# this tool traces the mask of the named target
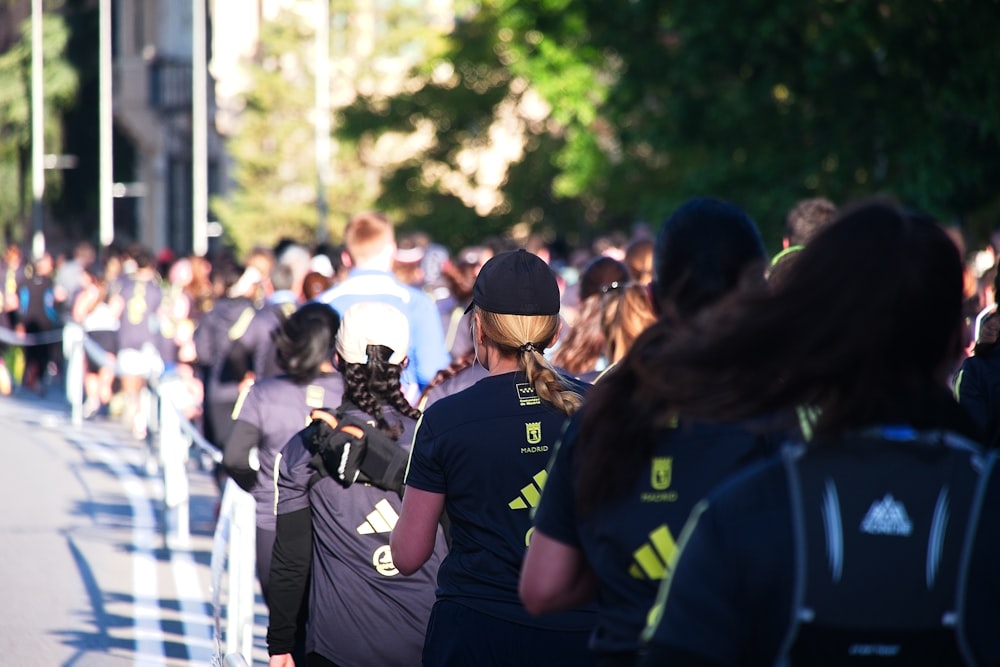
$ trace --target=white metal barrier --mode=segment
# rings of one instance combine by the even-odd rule
[[[252,663],[256,574],[256,522],[254,498],[229,479],[224,490],[213,540],[211,567],[215,651],[212,667],[241,667]],[[180,379],[172,374],[155,371],[146,377],[148,389],[142,408],[147,425],[147,474],[163,476],[165,540],[168,548],[182,550],[190,548],[190,488],[187,465],[194,447],[217,464],[222,462],[222,453],[202,436],[198,430],[183,414],[184,388]],[[88,337],[80,324],[68,322],[61,329],[48,332],[22,335],[0,327],[0,342],[21,347],[62,342],[65,365],[65,389],[72,425],[83,427],[84,381],[88,355],[99,365],[113,368],[119,378],[122,373],[114,358]],[[224,632],[222,621],[223,612],[226,620]]]

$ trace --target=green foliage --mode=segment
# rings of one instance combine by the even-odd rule
[[[1000,182],[1000,85],[994,71],[1000,57],[1000,43],[971,26],[995,24],[1000,17],[1000,2],[965,0],[928,2],[815,0],[808,2],[751,0],[735,3],[588,0],[582,4],[594,45],[627,65],[615,81],[600,112],[616,130],[630,169],[645,171],[645,179],[668,185],[643,205],[649,214],[666,210],[693,193],[715,193],[743,204],[774,237],[783,215],[797,198],[821,194],[839,201],[884,191],[947,220],[958,218],[978,226],[977,213],[997,204],[996,182]]]
[[[576,227],[579,237],[642,220],[655,222],[692,195],[715,194],[741,204],[757,219],[773,248],[780,236],[785,212],[801,197],[824,195],[838,202],[883,192],[950,222],[961,221],[972,236],[982,238],[998,224],[1000,171],[1000,79],[995,74],[1000,45],[983,26],[996,25],[1000,16],[998,0],[937,0],[933,2],[820,0],[753,0],[713,3],[690,0],[492,0],[457,27],[440,59],[452,61],[456,76],[447,86],[429,81],[422,90],[388,99],[361,99],[344,113],[339,135],[374,142],[381,133],[406,131],[430,120],[436,141],[427,151],[383,172],[384,197],[412,226],[421,226],[451,245],[498,232],[517,222],[564,234]],[[464,147],[481,146],[502,102],[523,96],[522,80],[550,104],[550,115],[529,130],[524,158],[508,167],[500,205],[484,214],[455,196],[444,179],[427,175],[461,173],[458,161]]]
[[[960,221],[976,240],[998,227],[1000,168],[1000,44],[987,28],[1000,20],[1000,0],[876,0],[752,0],[713,3],[687,0],[486,0],[460,4],[455,30],[441,38],[414,17],[410,3],[383,4],[378,52],[350,60],[339,73],[362,93],[336,116],[336,177],[328,192],[334,236],[350,214],[371,206],[387,211],[406,228],[422,229],[452,248],[518,229],[585,243],[598,233],[643,221],[655,224],[688,197],[710,193],[737,202],[758,220],[772,249],[776,247],[786,211],[801,197],[824,195],[840,203],[859,196],[885,192],[948,221]],[[238,188],[229,200],[215,203],[231,236],[256,242],[290,234],[309,234],[316,220],[308,193],[315,179],[312,161],[310,33],[286,18],[266,33],[241,133],[232,142]],[[352,53],[351,4],[333,0],[334,57]],[[420,60],[396,93],[378,87],[386,58]]]
[[[263,23],[259,53],[253,61],[246,64],[253,82],[244,96],[245,108],[241,115],[239,129],[227,146],[233,161],[234,190],[226,197],[213,198],[212,207],[223,226],[227,237],[240,255],[256,245],[274,245],[282,236],[305,241],[313,237],[316,225],[315,196],[314,131],[309,115],[313,102],[313,78],[310,66],[312,34],[293,12],[283,11],[275,21]]]
[[[31,198],[30,165],[31,139],[31,61],[32,57],[31,22],[30,18],[21,23],[19,39],[5,52],[0,55],[0,224],[5,229],[19,230],[18,222],[28,215]],[[73,104],[78,88],[77,72],[65,59],[68,30],[63,17],[50,11],[43,16],[43,80],[44,132],[45,154],[61,153],[63,143],[61,114]],[[61,182],[60,171],[46,171],[46,201],[57,197]]]
[[[415,71],[418,87],[388,98],[374,95],[361,97],[338,115],[337,138],[372,145],[382,138],[420,131],[430,138],[422,149],[381,166],[381,193],[377,202],[406,228],[425,230],[437,241],[456,249],[492,236],[503,236],[517,225],[521,233],[577,235],[587,216],[583,200],[557,197],[552,187],[560,172],[553,159],[566,140],[548,129],[548,112],[535,92],[508,63],[519,57],[510,46],[514,31],[498,29],[498,15],[485,5],[466,20],[460,20],[439,51]],[[373,165],[379,157],[362,154],[362,160]],[[497,136],[499,127],[510,136]]]

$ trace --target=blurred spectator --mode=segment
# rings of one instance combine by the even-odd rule
[[[606,368],[608,361],[605,356],[607,343],[602,324],[602,298],[608,291],[623,288],[630,278],[627,266],[621,262],[606,256],[598,256],[585,267],[579,282],[580,309],[574,324],[563,331],[562,338],[552,355],[553,363],[578,379],[591,382]]]
[[[625,253],[624,262],[628,268],[632,281],[641,285],[647,285],[651,283],[653,278],[653,257],[654,243],[652,239],[642,238],[634,241],[627,246]]]
[[[827,198],[817,197],[799,200],[787,213],[786,218],[785,233],[783,237],[783,250],[773,257],[767,273],[768,280],[775,285],[779,285],[782,279],[807,243],[832,222],[837,213],[837,206]]]
[[[421,388],[431,381],[438,370],[447,366],[449,359],[439,316],[433,301],[419,289],[400,283],[392,273],[396,252],[395,233],[391,222],[383,213],[367,212],[355,216],[349,222],[345,231],[345,246],[352,265],[348,278],[320,295],[317,300],[333,307],[341,314],[354,304],[366,301],[376,301],[396,307],[406,315],[410,328],[408,362],[403,372],[403,382],[408,398],[414,402]]]
[[[134,244],[129,247],[122,265],[124,273],[112,288],[110,303],[113,314],[120,322],[118,360],[121,386],[124,397],[123,418],[137,438],[145,438],[148,422],[147,380],[164,369],[160,351],[160,325],[164,295],[154,264],[154,257],[151,250],[140,244]],[[131,265],[132,271],[126,270]]]

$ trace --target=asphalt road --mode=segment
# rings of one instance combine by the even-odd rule
[[[171,525],[163,501],[163,483],[156,474],[147,474],[147,446],[116,421],[100,418],[74,427],[64,400],[53,389],[45,399],[24,392],[0,400],[0,665],[96,667],[211,665],[225,652],[224,635],[218,635],[212,592],[211,556],[220,494],[210,476],[194,459],[188,465],[190,484],[190,539],[186,548],[166,539]],[[253,665],[267,665],[263,641],[267,617],[258,590],[254,613]],[[220,614],[224,633],[225,607]]]

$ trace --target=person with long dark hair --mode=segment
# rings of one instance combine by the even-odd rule
[[[765,439],[740,425],[699,420],[663,420],[648,411],[649,397],[636,362],[652,354],[680,329],[696,319],[701,312],[746,282],[762,284],[765,254],[758,228],[746,213],[731,203],[711,198],[698,198],[686,202],[664,221],[655,243],[652,291],[660,317],[630,347],[619,363],[597,381],[581,411],[573,418],[555,456],[535,518],[536,529],[521,574],[520,595],[532,613],[549,613],[597,599],[598,619],[590,642],[600,665],[633,665],[639,648],[639,636],[661,580],[669,576],[680,533],[692,507],[715,485],[748,463],[775,452]]]
[[[236,483],[255,497],[257,510],[257,571],[264,598],[268,597],[272,547],[275,539],[275,482],[276,460],[290,438],[302,429],[313,409],[340,404],[343,393],[343,379],[334,367],[336,335],[340,325],[340,316],[324,304],[306,304],[293,313],[282,323],[275,336],[276,358],[283,374],[254,383],[240,395],[233,413],[234,422],[223,452],[223,466]]]
[[[674,571],[654,609],[643,665],[943,665],[1000,664],[1000,603],[996,565],[1000,549],[995,455],[982,449],[979,433],[949,392],[948,381],[963,353],[963,263],[955,245],[939,224],[906,213],[890,200],[868,200],[849,206],[804,249],[778,288],[746,290],[728,299],[671,337],[669,342],[632,358],[628,365],[647,400],[638,409],[640,417],[660,421],[694,419],[741,420],[810,406],[817,417],[808,444],[790,442],[782,455],[742,473],[715,490],[693,510]],[[596,418],[616,409],[611,396],[594,405]]]
[[[482,267],[472,292],[473,336],[477,357],[490,374],[468,389],[439,400],[424,413],[411,452],[402,512],[390,539],[394,561],[403,574],[416,571],[433,552],[434,536],[444,512],[450,522],[451,550],[439,569],[437,598],[427,630],[422,659],[426,667],[450,665],[590,665],[586,639],[594,618],[590,610],[574,610],[537,620],[528,615],[517,597],[517,577],[531,530],[530,512],[545,481],[545,467],[566,417],[578,408],[585,386],[556,371],[542,353],[554,342],[560,323],[559,289],[553,272],[540,257],[523,250],[497,254]]]
[[[278,466],[276,510],[277,534],[272,560],[268,646],[271,667],[291,666],[297,612],[304,599],[308,601],[309,622],[306,637],[306,664],[312,667],[379,665],[386,667],[408,667],[419,664],[424,633],[435,597],[434,584],[438,566],[447,548],[441,529],[433,530],[428,561],[411,576],[401,576],[390,551],[389,536],[402,508],[399,494],[362,481],[340,479],[316,459],[316,429],[322,426],[315,421],[290,439],[282,452]],[[374,430],[398,447],[408,449],[420,414],[405,399],[399,381],[409,345],[409,328],[404,314],[386,303],[362,302],[346,309],[336,338],[337,366],[344,378],[344,399],[338,407],[330,404],[337,419],[352,418]]]

